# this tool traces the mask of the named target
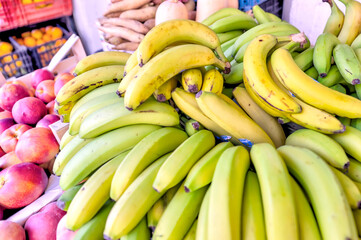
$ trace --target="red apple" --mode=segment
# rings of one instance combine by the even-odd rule
[[[0,146],[0,157],[4,156],[6,154],[2,148]]]
[[[14,120],[18,123],[22,123],[32,125],[37,123],[40,119],[46,115],[47,111],[46,106],[43,101],[37,98],[33,97],[28,97],[21,99],[15,103],[13,109],[12,108],[12,113]]]
[[[44,191],[46,187],[48,182],[48,178],[43,168],[42,168],[35,164],[25,162],[27,163],[23,163],[17,164],[5,169],[0,172],[0,205],[1,205],[8,209],[15,209],[20,208],[26,206],[38,198]]]
[[[13,125],[4,131],[0,136],[0,147],[7,153],[11,151],[14,151],[19,138],[23,133],[32,128],[31,126],[24,124],[20,124],[22,123]]]
[[[59,150],[59,145],[51,130],[47,128],[40,127],[38,128],[33,128],[27,131],[21,135],[14,151],[21,161],[26,162],[30,162],[40,164],[44,163],[49,161],[55,157]]]
[[[47,103],[55,99],[54,86],[54,80],[45,80],[41,82],[40,82],[37,87],[35,91],[35,96],[40,99],[44,102]]]
[[[66,73],[61,73],[56,76],[55,80],[54,89],[55,95],[57,95],[61,88],[69,81],[74,78],[74,77],[75,76],[68,72],[64,72]]]
[[[34,71],[31,77],[31,84],[34,89],[36,89],[37,85],[41,82],[45,80],[54,80],[54,75],[49,71],[45,69],[38,69]]]
[[[16,102],[20,99],[30,96],[27,89],[23,86],[18,84],[4,84],[0,89],[0,107],[4,109],[5,110],[11,111],[15,102]]]
[[[13,118],[7,118],[3,119],[0,119],[0,134],[3,134],[1,133],[15,124],[15,123]]]
[[[50,123],[51,124],[58,121],[59,119],[60,121],[60,117],[58,115],[54,114],[49,114],[45,115],[41,120],[40,119],[36,125],[36,127],[43,127],[51,129],[49,127]]]
[[[5,240],[26,240],[26,235],[24,230],[22,226],[17,223],[6,220],[1,220],[0,223],[0,239]]]
[[[67,228],[66,227],[66,215],[64,215],[59,222],[57,228],[56,239],[59,240],[73,240],[78,230],[77,231],[73,231]]]
[[[10,151],[12,152],[7,153],[1,157],[0,158],[0,167],[1,169],[5,169],[12,166],[23,162],[16,156],[15,151]]]
[[[55,103],[55,100],[52,101],[46,104],[46,109],[47,107],[48,114],[56,114],[54,107]]]
[[[5,110],[1,112],[0,113],[0,119],[13,118],[12,113],[13,112]]]

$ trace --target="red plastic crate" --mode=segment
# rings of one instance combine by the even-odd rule
[[[0,31],[3,31],[15,28],[19,26],[23,26],[27,24],[27,22],[20,7],[19,6],[17,1],[11,0],[0,0],[0,5],[1,3],[0,10]]]

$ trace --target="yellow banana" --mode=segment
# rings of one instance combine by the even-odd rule
[[[186,92],[196,93],[201,90],[203,79],[201,71],[199,69],[193,68],[194,69],[189,69],[182,72],[181,77],[181,82],[184,90],[188,91]]]
[[[133,68],[139,64],[138,61],[137,54],[137,50],[135,50],[129,57],[126,62],[124,68],[124,76],[126,76]]]
[[[356,225],[357,226],[358,234],[361,235],[361,210],[359,209],[355,210],[353,210],[353,215]]]
[[[193,223],[191,227],[188,231],[184,238],[184,240],[195,240],[196,236],[196,231],[198,223],[198,219],[196,219]]]
[[[348,169],[348,171],[344,173],[355,182],[357,182],[361,183],[361,173],[360,175],[361,169],[361,163],[358,161],[352,158],[349,158],[350,163]]]
[[[323,30],[323,33],[330,33],[336,36],[339,34],[343,25],[344,19],[344,15],[343,13],[338,7],[334,0],[325,0],[322,2],[326,2],[330,5],[331,9],[331,13],[327,20],[326,24]]]
[[[208,91],[213,92],[217,94],[221,94],[223,87],[224,80],[222,74],[216,69],[211,69],[204,74],[202,87],[201,90],[204,91]]]
[[[329,135],[332,138],[342,146],[346,153],[347,153],[351,156],[357,160],[361,162],[361,151],[360,147],[361,141],[361,131],[351,126],[346,126],[346,130],[342,133]]]
[[[207,235],[208,233],[208,217],[209,203],[210,191],[210,187],[209,187],[203,199],[198,216],[198,221],[196,233],[196,239],[204,240],[202,239],[208,239]]]
[[[341,2],[345,4],[346,8],[344,22],[338,37],[341,42],[350,45],[356,37],[357,37],[361,30],[361,13],[360,15],[361,9],[361,3],[355,0],[341,0]]]
[[[161,199],[157,200],[151,208],[147,213],[147,223],[148,227],[152,232],[153,233],[159,221],[165,210],[166,206],[165,202],[164,201],[162,197]]]
[[[116,93],[119,95],[117,96],[123,97],[128,87],[134,78],[141,68],[139,65],[137,65],[131,69],[124,77],[120,83],[119,82],[118,87],[116,91]]]
[[[72,110],[72,109],[76,103],[77,102],[72,101],[72,102],[67,103],[61,106],[56,102],[55,101],[54,107],[54,111],[60,116],[61,122],[66,123],[68,123],[70,119],[70,114]]]
[[[164,83],[157,89],[153,92],[153,95],[157,101],[162,102],[164,102],[170,99],[171,97],[171,92],[177,87],[178,81],[177,76],[175,76],[173,77]]]

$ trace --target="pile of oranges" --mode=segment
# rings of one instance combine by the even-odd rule
[[[15,75],[16,73],[16,69],[21,67],[23,64],[21,60],[19,60],[17,54],[11,54],[13,50],[13,46],[10,43],[6,42],[0,41],[0,66],[0,71],[2,72],[6,72],[6,74],[10,77]]]
[[[38,29],[34,29],[30,31],[24,32],[21,34],[21,38],[12,37],[21,45],[25,45],[27,47],[33,47],[41,45],[48,42],[60,39],[63,35],[62,29],[58,27],[49,26]]]

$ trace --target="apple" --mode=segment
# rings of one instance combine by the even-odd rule
[[[54,80],[54,75],[49,71],[45,69],[38,69],[34,71],[31,77],[31,85],[35,90],[39,83],[45,80]]]
[[[24,86],[17,84],[4,84],[0,89],[0,107],[11,112],[14,104],[20,99],[30,96],[28,91]]]
[[[55,99],[54,86],[55,83],[54,80],[45,80],[41,82],[40,82],[37,87],[35,91],[35,96],[40,99],[44,102],[47,103]]]
[[[5,111],[1,111],[0,114],[0,119],[13,118],[12,113],[11,111],[3,110]]]
[[[4,211],[5,210],[1,205],[0,208],[0,220],[2,220],[3,219]]]
[[[1,157],[0,158],[0,167],[1,169],[5,169],[12,166],[23,162],[16,156],[15,151],[12,151],[7,153]]]
[[[35,164],[26,162],[24,163],[17,164],[5,169],[0,172],[0,205],[8,209],[15,209],[20,208],[26,206],[31,203],[39,197],[44,191],[46,187],[48,182],[48,178],[43,168],[42,168]]]
[[[0,157],[4,156],[6,154],[2,148],[0,146]]]
[[[61,88],[68,82],[75,77],[75,76],[68,72],[64,72],[66,73],[61,73],[56,76],[55,79],[54,89],[55,95],[57,95]]]
[[[66,228],[66,216],[68,215],[64,215],[59,222],[57,228],[56,235],[56,239],[59,240],[73,240],[78,230],[74,231],[70,230],[71,229]]]
[[[56,114],[54,107],[55,105],[55,100],[52,101],[46,104],[46,106],[48,114]]]
[[[15,147],[17,143],[19,138],[23,133],[32,128],[31,126],[24,124],[20,124],[22,123],[13,125],[4,131],[0,136],[0,147],[7,153],[15,150]]]
[[[16,154],[22,162],[30,162],[40,164],[47,162],[51,160],[55,157],[59,150],[59,145],[55,137],[49,128],[38,127],[40,128],[34,128],[30,129],[21,135],[16,146],[15,151]]]
[[[17,84],[21,85],[28,90],[30,96],[34,96],[34,92],[35,90],[34,88],[30,86],[30,82],[28,86],[24,81],[17,79],[15,79],[11,81],[8,81],[4,84]]]
[[[32,125],[37,123],[40,119],[44,117],[47,113],[46,104],[45,106],[44,102],[37,98],[33,97],[27,97],[22,99],[21,99],[15,103],[13,109],[12,108],[12,113],[14,120],[18,123],[20,123]]]
[[[1,220],[0,223],[0,239],[5,240],[26,240],[26,236],[25,231],[22,226],[17,223],[11,221],[5,220]]]
[[[45,115],[41,120],[40,119],[36,125],[36,127],[43,127],[48,128],[50,129],[49,125],[60,120],[60,117],[58,115],[54,114],[49,114]]]
[[[3,134],[1,133],[15,124],[15,123],[13,118],[7,118],[3,119],[0,119],[0,134]]]
[[[56,205],[56,201],[48,204],[44,207],[37,213],[29,217],[25,224],[25,230],[27,233],[29,240],[40,240],[44,239],[49,240],[57,240],[56,235],[57,227],[59,222],[66,213],[66,212],[60,209]]]

